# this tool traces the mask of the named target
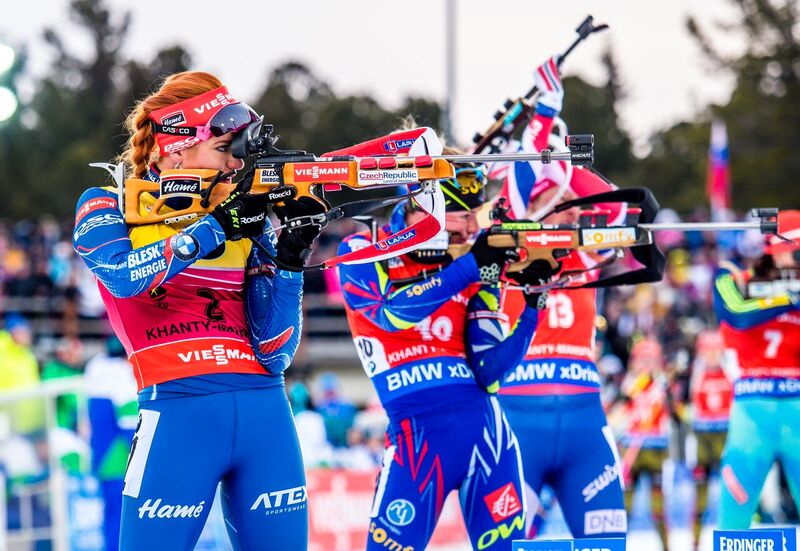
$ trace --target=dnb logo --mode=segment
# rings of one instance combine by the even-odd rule
[[[406,526],[412,522],[415,516],[415,509],[412,503],[404,499],[396,499],[389,503],[386,509],[386,516],[388,521],[398,527]]]
[[[170,243],[173,253],[178,260],[187,261],[192,259],[197,256],[199,249],[199,245],[196,239],[192,235],[180,233],[171,238]]]
[[[392,140],[387,142],[383,144],[386,151],[390,153],[395,153],[399,150],[406,149],[410,148],[413,144],[415,140],[411,139],[406,139],[404,140]]]

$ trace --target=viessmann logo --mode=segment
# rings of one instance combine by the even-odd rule
[[[314,164],[310,166],[301,166],[295,167],[294,173],[295,181],[300,182],[316,181],[322,178],[339,177],[347,178],[349,174],[349,163],[332,163],[326,163]]]
[[[525,235],[526,244],[544,245],[555,244],[562,244],[567,245],[572,243],[573,235],[571,232],[532,232]]]
[[[177,353],[180,360],[184,363],[196,362],[197,361],[211,360],[215,361],[216,365],[227,365],[232,360],[244,360],[255,361],[256,359],[254,355],[235,349],[227,349],[223,344],[216,344],[209,349],[199,350],[193,350],[183,353]]]

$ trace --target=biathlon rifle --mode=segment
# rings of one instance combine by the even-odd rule
[[[453,162],[520,161],[564,161],[579,165],[590,165],[593,160],[593,137],[589,135],[570,136],[570,150],[565,152],[515,153],[503,155],[440,155],[441,145],[432,130],[423,128],[391,134],[349,149],[374,152],[367,156],[349,155],[344,149],[318,157],[302,150],[282,150],[275,147],[278,137],[273,135],[273,126],[258,120],[235,135],[231,147],[234,156],[241,159],[251,158],[253,163],[238,182],[230,182],[233,173],[196,169],[174,169],[162,171],[159,182],[141,179],[125,179],[123,166],[100,163],[92,164],[111,172],[117,185],[120,209],[129,225],[139,225],[157,223],[172,224],[190,221],[208,213],[235,190],[251,193],[266,193],[273,204],[280,205],[289,198],[310,197],[324,205],[324,213],[286,220],[284,225],[272,229],[294,229],[309,225],[324,227],[332,220],[356,216],[412,197],[427,214],[423,219],[365,248],[334,257],[306,269],[329,268],[344,263],[368,263],[403,254],[417,248],[437,235],[444,227],[444,199],[438,187],[438,180],[454,178]],[[142,201],[142,194],[149,194],[151,201]]]
[[[544,217],[576,207],[593,207],[581,211],[577,224],[550,225],[527,220],[509,220],[502,203],[495,207],[493,214],[494,223],[488,228],[488,245],[505,248],[516,247],[520,255],[519,261],[509,264],[508,272],[520,271],[537,259],[546,260],[555,268],[560,260],[574,251],[597,253],[602,259],[596,265],[583,269],[561,271],[555,280],[540,286],[525,286],[526,292],[538,292],[555,288],[568,289],[605,287],[655,282],[662,279],[667,260],[656,244],[652,233],[663,230],[684,231],[712,231],[758,229],[765,234],[777,234],[777,208],[753,209],[750,214],[758,220],[751,222],[712,223],[682,223],[660,224],[654,222],[660,206],[648,188],[624,188],[563,202]],[[587,282],[585,273],[610,265],[621,256],[625,249],[629,249],[633,258],[642,264],[641,268]],[[595,207],[596,204],[627,203],[624,221],[620,224],[608,225],[608,217],[611,211]],[[458,245],[450,248],[450,254],[455,257],[465,254],[470,247]]]
[[[525,124],[533,116],[534,108],[533,98],[539,89],[534,85],[524,96],[514,100],[507,98],[502,109],[498,109],[493,116],[495,121],[484,133],[476,133],[473,137],[473,151],[479,153],[496,153],[505,150],[505,146],[520,126]],[[590,14],[576,29],[578,36],[572,43],[559,57],[557,63],[559,69],[563,62],[576,46],[592,34],[605,30],[609,28],[607,24],[594,25],[593,18]]]

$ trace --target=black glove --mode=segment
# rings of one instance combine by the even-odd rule
[[[519,255],[515,248],[503,248],[493,247],[488,244],[489,231],[482,231],[472,246],[470,250],[478,266],[480,277],[480,281],[488,283],[496,283],[499,279],[507,263],[518,260]]]
[[[305,264],[311,254],[311,245],[321,231],[322,226],[312,224],[293,229],[284,228],[279,236],[277,246],[277,260],[282,263],[284,268],[293,271],[302,271]],[[301,197],[297,199],[285,199],[283,206],[273,206],[273,211],[284,225],[287,220],[305,216],[310,216],[325,213],[325,208],[321,203],[309,197]]]
[[[248,194],[241,191],[234,191],[228,198],[214,208],[210,214],[215,218],[222,228],[227,240],[237,240],[247,237],[254,237],[262,235],[268,207],[271,203],[266,193],[256,194]]]
[[[562,266],[560,262],[554,268],[547,260],[537,259],[522,270],[518,272],[507,272],[506,277],[522,285],[529,285],[536,286],[543,285],[549,282],[553,275],[559,272]],[[540,310],[546,307],[547,292],[529,293],[525,292],[524,295],[526,303],[529,307]]]

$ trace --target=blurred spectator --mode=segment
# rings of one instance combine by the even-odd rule
[[[354,405],[346,400],[341,396],[339,379],[334,373],[323,373],[319,378],[318,383],[320,390],[317,409],[324,419],[327,436],[330,443],[335,447],[345,447],[347,443],[347,433],[353,424],[357,411]]]
[[[313,468],[331,466],[333,459],[333,451],[327,438],[324,418],[313,409],[309,392],[305,384],[299,381],[293,381],[286,386],[296,426],[302,454],[306,468]]]
[[[104,503],[104,533],[107,551],[114,551],[118,549],[123,484],[127,461],[138,418],[137,385],[121,342],[114,335],[106,340],[106,351],[90,359],[86,366],[84,380],[91,428],[92,472],[100,482]]]
[[[5,330],[0,332],[0,392],[29,388],[39,383],[39,376],[38,363],[30,348],[32,344],[32,333],[30,325],[26,319],[16,314],[9,314],[5,320]],[[18,434],[31,434],[44,429],[44,410],[41,400],[33,398],[19,401],[2,408],[10,417],[11,429]]]
[[[58,429],[54,433],[52,439],[59,449],[54,452],[61,458],[62,466],[69,471],[74,472],[84,471],[83,466],[84,460],[88,458],[88,447],[78,434],[78,422],[79,410],[82,406],[82,400],[77,393],[67,393],[56,397],[56,421]],[[83,374],[83,347],[80,340],[76,338],[64,338],[56,345],[55,358],[45,361],[42,371],[42,381],[77,377]]]

